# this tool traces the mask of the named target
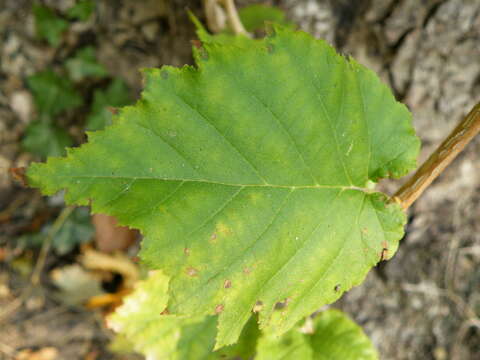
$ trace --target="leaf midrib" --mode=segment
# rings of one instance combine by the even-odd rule
[[[292,185],[266,184],[253,184],[227,183],[218,181],[202,179],[167,178],[152,177],[144,176],[126,176],[104,175],[56,175],[60,178],[75,178],[98,179],[128,179],[133,181],[140,180],[155,180],[162,181],[185,182],[204,183],[214,185],[220,185],[236,187],[249,187],[272,188],[281,188],[294,190],[299,189],[329,189],[352,190],[363,191],[361,192],[369,193],[373,191],[371,189],[354,186],[332,185]]]

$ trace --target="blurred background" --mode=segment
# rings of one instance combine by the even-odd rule
[[[140,359],[134,355],[129,355],[104,324],[104,315],[116,307],[142,273],[137,264],[138,234],[125,228],[116,228],[114,219],[103,216],[90,217],[87,209],[65,207],[62,194],[49,198],[42,197],[39,192],[22,186],[20,170],[8,171],[51,156],[63,154],[65,146],[75,146],[85,141],[84,131],[101,129],[110,122],[115,108],[134,103],[143,85],[139,68],[192,63],[191,40],[196,39],[194,28],[187,15],[187,8],[206,24],[206,16],[201,0],[0,0],[0,359],[37,360],[70,359]],[[410,209],[407,232],[395,257],[372,270],[364,283],[347,294],[333,306],[343,309],[361,325],[372,339],[384,359],[480,359],[480,139],[476,139]],[[423,143],[420,161],[425,159],[463,116],[480,100],[480,0],[296,0],[246,1],[237,0],[239,11],[247,5],[260,4],[277,7],[274,20],[292,24],[330,42],[341,52],[353,56],[360,62],[376,71],[413,113],[415,127]],[[381,185],[390,194],[398,187],[398,183],[390,182]]]

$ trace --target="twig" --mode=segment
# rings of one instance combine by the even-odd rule
[[[404,209],[407,209],[443,171],[465,147],[480,131],[480,102],[470,112],[458,125],[422,165],[416,172],[393,196],[393,200],[401,204]]]
[[[214,33],[219,33],[225,29],[226,21],[226,15],[224,9],[220,5],[217,0],[204,0],[203,3],[204,11],[206,18],[207,25],[209,30]]]
[[[4,307],[0,313],[0,324],[11,314],[18,308],[22,305],[23,301],[25,301],[30,295],[32,288],[33,287],[29,286],[21,293],[21,295],[9,303]]]
[[[227,18],[230,25],[232,29],[235,34],[239,34],[248,35],[248,33],[241,22],[241,21],[234,3],[234,0],[221,0],[221,2],[223,2],[227,14]]]
[[[30,283],[17,298],[5,306],[0,313],[0,323],[18,308],[22,305],[25,300],[30,296],[34,287],[39,283],[41,271],[42,271],[52,242],[55,236],[74,209],[72,205],[64,208],[58,217],[57,217],[43,242],[38,259],[30,277]]]
[[[73,206],[66,206],[61,212],[54,222],[42,244],[39,256],[34,269],[31,276],[31,281],[32,285],[36,286],[39,282],[41,272],[45,264],[46,258],[50,249],[53,240],[55,236],[71,213],[73,212],[74,208]]]
[[[452,346],[451,357],[452,360],[461,360],[465,358],[462,356],[461,349],[462,345],[465,345],[463,341],[467,333],[470,328],[475,327],[480,330],[480,321],[477,319],[466,319],[462,324],[456,334],[455,339]]]

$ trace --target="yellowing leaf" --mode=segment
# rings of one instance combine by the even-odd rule
[[[148,360],[163,360],[236,359],[242,355],[246,359],[253,355],[258,331],[250,328],[256,324],[251,322],[240,343],[234,347],[223,349],[219,352],[212,353],[215,340],[216,326],[216,317],[211,316],[205,317],[190,317],[170,315],[165,310],[168,298],[167,292],[168,284],[168,278],[160,270],[149,274],[148,279],[139,282],[134,293],[125,298],[124,304],[108,319],[108,325],[123,337],[127,338],[137,352],[144,354]]]
[[[261,334],[252,318],[244,329],[238,344],[212,352],[214,344],[216,317],[211,316],[204,318],[169,315],[166,311],[161,311],[167,304],[168,278],[159,271],[150,274],[148,278],[138,283],[135,292],[128,296],[123,304],[108,320],[108,325],[118,333],[119,339],[116,345],[124,343],[125,337],[134,350],[145,355],[150,360],[242,359],[247,360],[255,356],[255,360],[287,359],[318,360],[336,359],[347,360],[377,360],[376,350],[360,328],[339,310],[328,310],[321,313],[313,319],[308,318],[309,332],[305,332],[305,327],[296,326],[282,336],[266,333]]]

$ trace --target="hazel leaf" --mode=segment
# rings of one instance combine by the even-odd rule
[[[206,42],[196,57],[197,67],[145,69],[145,90],[137,105],[123,108],[110,128],[90,134],[88,144],[69,150],[67,158],[50,158],[46,164],[32,164],[27,173],[29,183],[48,195],[67,188],[66,200],[70,203],[91,204],[93,212],[116,216],[120,223],[140,230],[144,236],[140,258],[152,269],[162,269],[170,278],[168,310],[173,314],[194,316],[219,314],[216,348],[236,342],[252,311],[258,312],[260,327],[276,334],[286,332],[300,320],[324,305],[334,302],[345,291],[362,282],[369,270],[381,260],[393,255],[403,234],[405,215],[399,205],[390,202],[386,195],[372,190],[370,184],[384,177],[401,177],[415,167],[420,143],[411,125],[411,115],[405,106],[397,102],[390,91],[375,74],[352,59],[340,56],[328,44],[305,33],[275,26],[270,35],[262,40],[237,42],[233,44]]]

